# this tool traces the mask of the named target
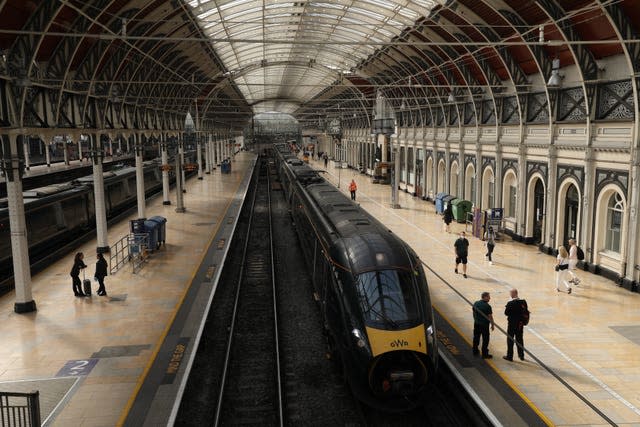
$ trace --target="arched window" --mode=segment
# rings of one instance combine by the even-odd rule
[[[612,194],[609,200],[607,211],[606,233],[605,240],[605,249],[613,252],[620,253],[622,220],[623,220],[624,203],[620,194],[616,192],[617,193]]]

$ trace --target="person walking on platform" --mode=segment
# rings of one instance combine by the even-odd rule
[[[572,283],[577,286],[580,282],[580,280],[574,272],[576,268],[578,261],[578,247],[576,243],[575,239],[569,239],[569,244],[570,246],[568,256],[569,261],[569,265],[568,272],[571,277],[568,283]]]
[[[352,179],[350,185],[349,184],[349,189],[351,196],[351,200],[355,201],[356,199],[357,184],[356,183],[354,179]]]
[[[568,277],[569,279],[569,255],[563,245],[558,248],[557,263],[555,267],[556,272],[556,290],[560,292],[560,284],[564,285],[566,291],[571,294],[572,290],[569,284]]]
[[[70,274],[72,278],[72,286],[75,297],[82,297],[86,296],[82,290],[82,284],[79,275],[81,270],[87,267],[83,261],[84,256],[82,252],[77,252],[74,258],[74,263]]]
[[[487,233],[487,237],[486,244],[487,250],[486,257],[491,265],[493,265],[492,256],[493,251],[495,247],[495,240],[496,236],[493,227],[490,226]]]
[[[326,153],[324,153],[323,156],[324,163],[324,167],[327,168],[328,162],[328,157]]]
[[[513,347],[515,342],[517,346],[517,352],[520,360],[524,360],[524,348],[523,333],[525,322],[529,323],[527,318],[526,322],[523,315],[525,310],[528,318],[528,309],[526,301],[518,298],[518,293],[517,289],[512,289],[510,292],[511,299],[506,305],[504,313],[507,317],[507,354],[502,358],[508,361],[513,361]]]
[[[99,283],[99,287],[97,291],[97,295],[102,296],[107,296],[104,283],[104,279],[107,275],[108,266],[106,261],[102,253],[97,253],[97,259],[94,277]]]
[[[455,260],[456,265],[454,270],[457,275],[458,273],[458,267],[462,262],[463,277],[467,279],[467,263],[469,242],[466,238],[466,235],[464,231],[462,231],[459,236],[456,240],[454,244],[455,252],[456,259]]]
[[[480,341],[480,337],[482,337],[482,358],[489,359],[493,357],[488,350],[490,335],[489,327],[494,331],[494,320],[492,314],[492,308],[489,303],[490,299],[490,292],[482,292],[481,299],[475,302],[472,308],[474,323],[472,352],[475,357],[480,353],[478,348]]]
[[[450,231],[450,225],[453,220],[453,213],[451,204],[447,204],[447,206],[443,213],[443,221],[445,225],[445,230],[448,234]]]

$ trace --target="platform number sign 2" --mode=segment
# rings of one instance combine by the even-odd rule
[[[82,359],[78,360],[71,360],[67,361],[57,374],[56,377],[81,376],[87,376],[91,371],[96,364],[99,359]]]

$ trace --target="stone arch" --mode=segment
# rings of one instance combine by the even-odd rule
[[[571,232],[570,230],[566,230],[566,224],[567,215],[577,215],[577,219],[575,225],[575,237],[578,242],[580,242],[579,230],[581,229],[582,203],[577,203],[577,213],[568,212],[567,207],[566,198],[572,187],[574,187],[578,195],[578,200],[580,200],[582,196],[581,188],[578,181],[572,177],[568,177],[562,181],[558,188],[557,199],[556,220],[554,244],[554,248],[558,247],[566,244],[564,236]]]
[[[540,172],[534,172],[529,178],[527,185],[526,200],[525,227],[525,237],[535,236],[535,230],[536,226],[543,227],[546,210],[546,198],[543,196],[546,195],[546,185],[544,177]],[[540,181],[544,189],[543,194],[542,209],[539,208],[536,198],[535,190],[538,183]],[[541,238],[544,233],[545,232],[541,231]]]
[[[481,191],[482,197],[480,205],[481,209],[484,210],[496,207],[494,206],[489,206],[495,204],[495,196],[493,192],[494,187],[495,183],[495,177],[494,172],[492,167],[489,166],[484,169],[482,176],[482,182]]]

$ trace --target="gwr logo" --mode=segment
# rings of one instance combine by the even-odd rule
[[[391,342],[390,345],[392,348],[399,347],[404,347],[409,345],[409,342],[405,340],[399,339],[396,340]]]

